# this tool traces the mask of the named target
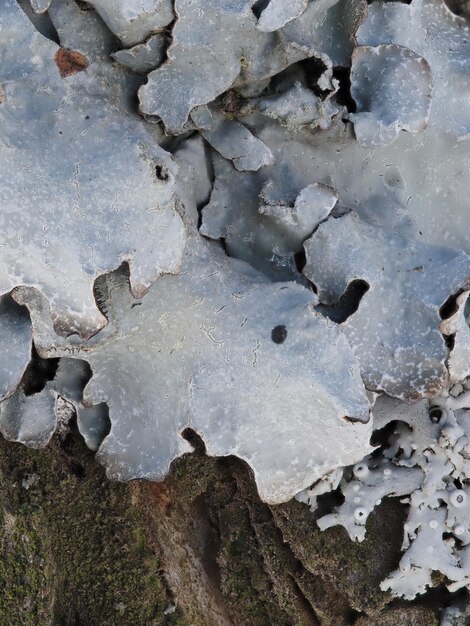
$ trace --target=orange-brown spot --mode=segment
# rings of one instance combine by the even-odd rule
[[[81,53],[67,48],[60,48],[55,55],[55,62],[59,70],[61,77],[64,78],[79,72],[83,71],[88,67],[89,63],[88,59]]]
[[[154,482],[150,482],[148,487],[151,494],[158,509],[163,513],[167,514],[172,505],[172,496],[171,491],[168,487],[165,482],[156,483]]]

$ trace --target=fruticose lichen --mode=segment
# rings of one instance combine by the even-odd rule
[[[409,504],[401,563],[381,585],[395,595],[412,598],[433,584],[433,571],[443,574],[451,591],[470,586],[470,332],[467,301],[470,284],[470,234],[468,216],[470,149],[470,27],[440,0],[412,0],[411,4],[357,0],[174,0],[45,0],[4,0],[0,8],[1,225],[0,248],[0,343],[4,356],[0,379],[0,431],[8,439],[41,448],[75,414],[80,432],[114,479],[163,479],[173,459],[193,449],[183,435],[189,427],[202,437],[209,455],[236,455],[251,465],[262,500],[275,504],[296,496],[315,510],[323,494],[339,489],[345,502],[317,519],[321,528],[342,524],[353,539],[364,540],[367,518],[383,497],[398,496]],[[36,388],[30,381],[49,363],[51,371]]]

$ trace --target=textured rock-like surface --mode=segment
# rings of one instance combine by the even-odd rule
[[[98,63],[96,76],[92,65],[87,67],[82,54],[59,47],[40,36],[15,2],[7,0],[0,14],[2,32],[7,32],[19,44],[12,50],[2,37],[2,78],[5,99],[0,110],[3,137],[1,153],[5,183],[0,212],[2,223],[0,289],[4,293],[19,285],[37,288],[48,298],[56,328],[65,333],[77,332],[90,336],[106,323],[94,300],[92,290],[96,276],[117,267],[126,258],[131,266],[131,282],[134,293],[142,295],[160,274],[179,270],[184,242],[184,227],[174,207],[174,166],[169,155],[156,145],[127,107],[119,81],[110,92],[103,81]],[[144,236],[139,220],[143,213],[146,217]]]
[[[370,517],[366,542],[353,544],[339,528],[322,532],[313,525],[307,508],[295,502],[271,508],[259,501],[253,479],[247,467],[233,458],[215,459],[199,454],[187,456],[175,464],[171,475],[162,485],[141,481],[124,484],[108,481],[93,455],[83,444],[74,429],[63,439],[56,436],[46,450],[34,450],[0,439],[0,521],[3,531],[0,540],[0,579],[3,591],[0,597],[0,623],[30,626],[49,623],[72,624],[79,619],[88,626],[117,623],[125,625],[146,624],[165,626],[277,625],[311,621],[314,612],[321,626],[350,626],[351,609],[362,612],[361,626],[438,626],[438,610],[424,608],[422,603],[397,609],[389,605],[390,595],[379,590],[377,585],[396,560],[399,548],[399,530],[403,520],[403,507],[393,501],[386,502]]]
[[[437,395],[447,380],[446,360],[448,352],[440,328],[440,308],[452,294],[456,293],[470,276],[470,259],[464,254],[449,248],[423,245],[404,224],[398,224],[391,232],[361,219],[352,212],[340,218],[329,220],[318,228],[315,233],[305,244],[307,263],[304,272],[317,287],[320,301],[326,304],[336,303],[353,280],[363,279],[370,287],[361,300],[358,309],[342,326],[361,364],[361,369],[367,388],[404,399],[415,399],[420,397]]]
[[[352,56],[351,79],[351,94],[357,104],[357,112],[349,115],[353,122],[356,136],[360,144],[366,147],[388,144],[395,140],[401,130],[416,133],[421,131],[426,127],[431,103],[432,83],[431,72],[426,60],[404,47],[393,45],[382,45],[377,47],[363,46],[355,48]]]

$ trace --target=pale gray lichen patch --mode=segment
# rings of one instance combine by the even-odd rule
[[[382,45],[377,47],[359,46],[353,50],[351,72],[351,94],[357,104],[357,111],[349,115],[354,124],[356,138],[365,148],[388,144],[395,140],[401,130],[416,133],[421,131],[426,127],[431,103],[432,83],[431,72],[427,62],[409,49],[395,45]]]
[[[130,48],[121,49],[116,51],[111,54],[112,58],[121,65],[135,72],[145,74],[155,69],[160,66],[164,59],[169,40],[168,36],[163,33],[157,33],[150,36],[144,43],[140,43]]]
[[[105,22],[113,33],[128,47],[142,42],[155,32],[169,25],[174,20],[173,4],[172,0],[134,0],[130,2],[126,0],[88,0]]]
[[[448,376],[445,364],[448,352],[440,328],[440,308],[452,294],[458,291],[470,276],[470,260],[468,256],[454,249],[422,244],[404,222],[398,222],[391,231],[360,218],[353,211],[343,217],[327,220],[305,244],[307,263],[303,273],[316,285],[320,302],[329,305],[336,304],[352,280],[362,279],[370,286],[360,302],[358,310],[341,325],[361,365],[361,370],[367,388],[408,400],[437,395],[443,388]]]
[[[0,432],[7,440],[20,442],[32,448],[40,448],[46,446],[56,428],[55,409],[56,398],[54,392],[48,389],[34,395],[26,395],[20,387],[12,396],[0,404]]]
[[[466,20],[453,14],[442,0],[414,0],[410,5],[396,2],[376,2],[370,5],[367,18],[357,31],[357,40],[360,45],[376,46],[383,44],[396,44],[408,48],[425,59],[430,67],[433,78],[434,89],[429,121],[430,126],[450,131],[457,137],[464,138],[470,134],[470,115],[468,104],[470,85],[470,59],[468,53],[468,44],[470,36],[470,28]]]
[[[313,45],[300,45],[286,37],[282,30],[271,33],[261,32],[257,27],[257,20],[251,9],[252,0],[198,0],[191,2],[187,0],[176,0],[175,7],[177,18],[172,34],[172,43],[168,50],[168,60],[163,66],[150,73],[148,83],[139,89],[140,109],[144,114],[158,116],[164,123],[167,132],[174,133],[180,132],[192,109],[197,106],[210,103],[234,84],[243,85],[259,82],[276,74],[295,62],[313,55],[315,50]]]
[[[317,50],[320,50],[332,60],[335,66],[349,66],[352,51],[357,42],[355,36],[357,30],[366,17],[368,9],[366,0],[315,0],[310,2],[306,11],[298,18],[287,23],[283,29],[285,36],[301,45],[315,46]]]
[[[323,100],[298,81],[281,93],[260,98],[253,103],[255,108],[271,118],[277,120],[286,125],[290,130],[307,125],[311,128],[318,127],[322,129],[330,128],[332,119],[342,109],[333,103],[330,96]]]
[[[273,222],[273,227],[279,229],[283,235],[283,245],[279,250],[280,255],[288,256],[299,250],[305,240],[309,237],[322,221],[326,219],[337,202],[337,195],[333,188],[320,183],[314,183],[302,189],[296,198],[293,206],[286,205],[281,201],[269,197],[269,190],[273,189],[269,180],[260,194],[265,203],[260,205],[259,212],[269,218]]]
[[[178,271],[185,237],[183,224],[175,208],[175,166],[170,156],[157,145],[128,108],[116,73],[114,90],[108,90],[100,79],[100,68],[95,82],[92,65],[74,73],[57,66],[55,58],[61,48],[39,36],[16,2],[9,0],[1,8],[2,27],[11,30],[13,38],[28,40],[20,56],[1,70],[6,99],[0,109],[3,139],[0,156],[4,164],[5,184],[0,219],[2,224],[0,290],[4,293],[19,285],[39,289],[48,298],[56,328],[64,333],[79,332],[85,335],[92,335],[107,322],[96,307],[92,290],[97,276],[118,266],[126,259],[131,266],[131,282],[134,293],[142,295],[159,275],[167,271]],[[139,220],[141,215],[146,215],[146,228],[143,234]],[[156,168],[165,172],[165,178],[156,176]],[[29,45],[39,39],[33,53]]]
[[[27,386],[22,385],[8,398],[0,403],[0,431],[7,440],[20,442],[32,448],[43,448],[49,443],[54,433],[65,436],[70,418],[75,414],[77,418],[77,425],[87,444],[92,449],[97,449],[109,428],[106,406],[102,405],[86,407],[81,403],[83,389],[90,376],[89,366],[84,361],[67,358],[61,358],[52,380],[46,381],[43,390],[28,390]]]
[[[266,8],[262,11],[257,25],[260,30],[268,32],[273,32],[283,27],[288,22],[299,17],[307,8],[310,0],[292,0],[287,3],[283,0],[270,0],[270,1]]]
[[[31,6],[34,12],[37,13],[43,13],[48,10],[49,7],[52,1],[53,0],[31,0]]]
[[[186,261],[181,274],[173,279],[162,277],[138,307],[133,308],[126,284],[110,285],[109,300],[118,317],[110,316],[110,325],[115,325],[115,334],[110,340],[83,355],[90,362],[94,375],[85,392],[86,402],[108,402],[112,429],[97,454],[113,477],[126,480],[136,476],[159,479],[164,476],[172,459],[188,448],[179,435],[187,426],[193,429],[204,439],[209,454],[220,455],[234,454],[246,460],[254,470],[261,498],[272,502],[286,500],[294,494],[299,480],[307,484],[339,464],[339,458],[357,456],[361,448],[368,447],[369,427],[343,420],[344,415],[357,420],[367,420],[367,403],[361,388],[358,369],[340,332],[311,310],[312,296],[307,290],[292,284],[257,282],[243,273],[243,267],[232,261],[226,261],[215,244],[200,245],[193,242],[185,257]],[[279,344],[275,328],[286,328],[286,338]],[[267,435],[275,445],[258,447]],[[342,388],[334,383],[337,376],[348,383]],[[126,415],[130,409],[133,416],[130,432]],[[261,308],[254,304],[261,298],[266,305]]]
[[[256,171],[262,167],[271,164],[274,158],[270,149],[252,134],[248,128],[236,121],[223,119],[220,115],[212,117],[213,125],[210,129],[201,128],[200,131],[202,135],[215,150],[220,153],[223,157],[232,161],[235,168],[241,171]]]
[[[281,502],[332,469],[357,459],[370,450],[369,403],[361,381],[358,365],[343,334],[336,326],[314,312],[315,294],[293,283],[271,283],[247,265],[227,257],[215,242],[205,242],[198,234],[195,226],[197,189],[192,183],[199,169],[181,162],[183,194],[188,228],[192,231],[179,276],[162,276],[140,302],[130,294],[127,277],[122,272],[108,275],[99,282],[100,299],[107,303],[108,327],[90,342],[60,349],[58,353],[88,360],[94,373],[84,392],[83,404],[92,406],[106,401],[112,428],[98,450],[98,457],[106,466],[110,476],[124,481],[138,476],[158,480],[166,474],[172,460],[191,448],[181,435],[188,426],[200,434],[210,455],[235,455],[247,461],[254,470],[260,495],[268,502]],[[203,164],[204,156],[195,144],[190,157]],[[268,436],[273,445],[262,444]]]

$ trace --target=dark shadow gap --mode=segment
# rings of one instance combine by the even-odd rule
[[[261,14],[268,5],[269,4],[269,0],[258,0],[252,5],[251,9],[254,14],[258,20],[260,18]]]
[[[361,279],[356,279],[351,282],[338,301],[333,305],[327,305],[321,304],[315,307],[316,311],[327,317],[336,323],[340,324],[343,323],[358,310],[362,298],[369,289],[369,284],[365,281]]]
[[[37,14],[33,12],[30,4],[30,0],[17,0],[20,6],[37,31],[43,36],[57,44],[60,45],[60,40],[56,29],[47,11],[41,14]]]
[[[320,59],[316,57],[312,57],[299,62],[298,64],[304,72],[308,86],[317,97],[326,97],[331,90],[323,90],[319,88],[318,81],[327,68],[324,62]]]
[[[49,381],[53,380],[56,374],[59,363],[59,358],[42,359],[38,354],[33,343],[31,354],[31,360],[26,369],[20,382],[20,386],[27,397],[41,392]]]
[[[200,227],[201,229],[203,216],[202,215],[203,210],[210,202],[214,188],[215,180],[215,172],[213,164],[211,157],[211,149],[209,145],[204,139],[203,142],[205,154],[205,160],[208,173],[211,185],[211,188],[207,198],[197,204],[198,220],[197,227],[199,231]]]
[[[333,69],[333,77],[337,79],[339,83],[339,88],[335,96],[338,104],[347,108],[348,112],[353,113],[357,110],[356,104],[351,94],[350,68],[342,66],[338,66]]]
[[[453,315],[457,312],[459,308],[457,304],[457,299],[461,294],[463,290],[459,290],[457,293],[450,296],[439,309],[439,313],[442,320],[447,319]]]

